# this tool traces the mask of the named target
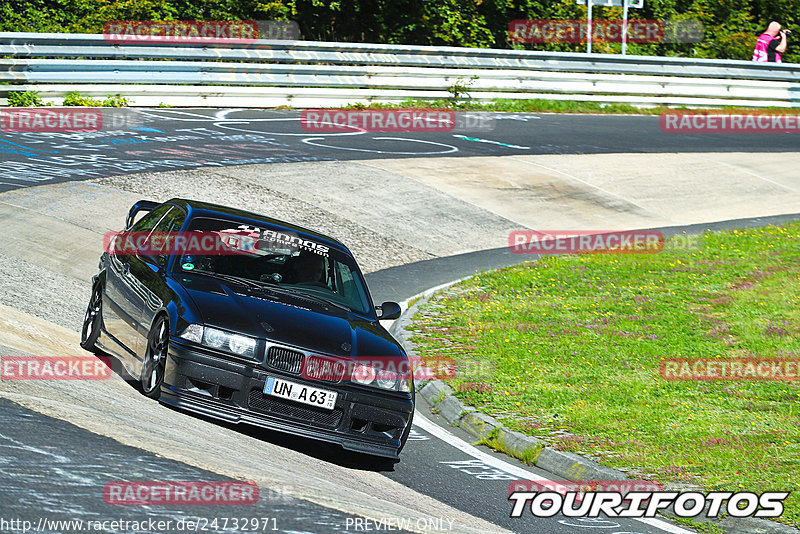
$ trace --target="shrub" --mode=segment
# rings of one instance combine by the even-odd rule
[[[8,105],[12,107],[36,107],[45,105],[37,91],[13,91],[8,93]]]
[[[743,32],[732,32],[718,36],[712,44],[716,52],[716,57],[728,59],[745,60],[751,60],[756,41],[756,37],[750,34]]]
[[[98,107],[102,105],[102,102],[83,95],[76,91],[74,91],[67,94],[64,99],[63,104],[65,106],[75,106]]]
[[[129,104],[127,99],[118,94],[111,96],[107,97],[102,103],[102,107],[127,107]]]

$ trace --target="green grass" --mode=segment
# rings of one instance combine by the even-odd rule
[[[409,100],[396,104],[389,103],[355,104],[344,107],[348,109],[403,109],[407,108],[422,109],[439,109],[461,111],[476,111],[530,113],[588,113],[658,115],[666,111],[687,110],[689,108],[660,106],[648,108],[643,108],[627,104],[622,104],[541,99],[499,99],[483,103],[466,101],[462,99],[442,99],[440,100]],[[800,114],[800,109],[771,107],[767,108],[750,108],[726,106],[714,109],[692,109],[693,112],[752,112],[756,110],[766,113],[795,114]]]
[[[796,357],[800,355],[800,221],[783,226],[705,234],[693,249],[669,245],[659,254],[586,254],[578,256],[552,256],[495,272],[483,273],[441,292],[423,306],[414,323],[414,341],[423,357],[451,356],[457,360],[476,359],[494,369],[490,391],[472,388],[456,393],[463,401],[503,421],[509,427],[540,438],[559,449],[584,454],[610,466],[632,468],[632,475],[661,481],[699,484],[711,490],[794,491],[787,500],[782,521],[796,525],[800,519],[800,382],[679,382],[662,380],[658,370],[661,359],[677,357]],[[448,382],[459,392],[457,377]]]
[[[535,461],[542,449],[541,447],[528,450],[523,453],[519,453],[506,447],[503,442],[499,439],[499,432],[495,429],[483,438],[472,444],[475,445],[484,445],[492,449],[506,454],[519,460],[528,465],[534,465]]]
[[[692,529],[699,533],[708,534],[724,534],[725,530],[718,524],[710,522],[699,522],[690,518],[671,517],[672,521],[678,524]]]

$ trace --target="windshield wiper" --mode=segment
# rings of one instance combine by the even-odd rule
[[[262,284],[254,280],[226,274],[198,269],[191,272],[193,272],[208,276],[217,278],[226,281],[240,284],[250,288],[267,290],[269,293],[269,288],[264,287]]]
[[[313,300],[318,302],[335,307],[348,312],[352,312],[352,309],[346,306],[316,295],[292,289],[267,282],[261,282],[263,288],[277,292],[283,292],[292,295]]]
[[[349,312],[353,310],[346,306],[318,296],[304,292],[295,290],[275,284],[267,282],[254,280],[201,269],[197,269],[191,272],[193,272],[217,278],[226,281],[240,284],[252,289],[258,290],[274,296],[278,293],[282,293],[287,294],[301,298],[305,298]]]

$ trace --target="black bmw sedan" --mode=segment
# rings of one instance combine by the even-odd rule
[[[345,450],[397,459],[410,433],[414,408],[413,378],[405,351],[378,321],[398,318],[401,307],[392,301],[374,307],[362,274],[349,250],[341,242],[310,230],[237,209],[182,199],[173,199],[162,204],[140,200],[129,211],[125,230],[107,235],[82,329],[81,344],[84,349],[108,352],[122,362],[126,378],[140,381],[143,394],[173,406],[233,423],[245,423],[341,445]]]

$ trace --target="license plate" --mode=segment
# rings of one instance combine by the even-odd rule
[[[273,377],[268,377],[265,385],[264,392],[266,394],[306,404],[323,408],[329,410],[333,410],[338,394],[333,391],[316,388],[293,382]]]

